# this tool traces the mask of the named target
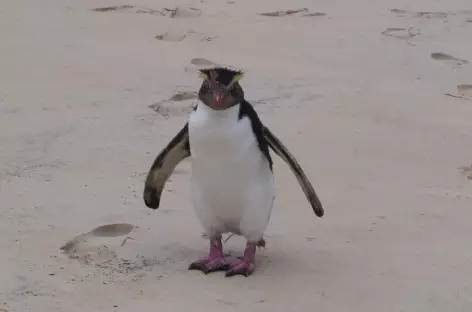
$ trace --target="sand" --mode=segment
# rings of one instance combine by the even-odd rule
[[[0,311],[44,312],[143,311],[390,311],[395,312],[472,311],[472,63],[472,5],[469,0],[300,1],[264,0],[193,1],[27,0],[0,3]],[[276,157],[275,170],[278,192],[273,214],[265,238],[268,246],[257,253],[257,268],[253,276],[226,278],[222,272],[207,275],[187,269],[189,263],[206,254],[208,246],[189,200],[189,162],[182,163],[169,181],[158,212],[145,207],[142,198],[144,178],[155,156],[184,124],[201,82],[195,69],[214,63],[228,65],[247,71],[241,85],[263,120],[299,160],[324,204],[325,217],[316,218],[290,169]],[[135,227],[122,247],[125,236],[87,239],[70,255],[59,248],[74,237],[101,225],[125,222]],[[234,258],[241,254],[245,241],[235,236],[225,244],[225,250]]]

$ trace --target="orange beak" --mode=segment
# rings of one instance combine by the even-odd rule
[[[223,96],[222,97],[222,93],[218,91],[214,91],[214,98],[217,105],[219,105],[221,101]]]

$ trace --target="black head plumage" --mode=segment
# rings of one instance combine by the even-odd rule
[[[216,110],[224,110],[237,104],[244,100],[244,93],[238,81],[244,76],[243,72],[238,70],[234,70],[222,67],[215,67],[217,68],[200,69],[200,77],[204,79],[201,87],[199,91],[199,99],[206,105]]]
[[[230,69],[225,67],[215,67],[217,68],[213,68],[203,69],[199,70],[203,78],[211,79],[212,77],[212,73],[216,73],[215,78],[216,82],[224,86],[229,86],[231,82],[235,79],[239,80],[244,74],[242,71]]]

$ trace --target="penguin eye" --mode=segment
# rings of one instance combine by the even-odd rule
[[[234,84],[228,91],[228,92],[231,96],[236,97],[238,93],[238,90]]]

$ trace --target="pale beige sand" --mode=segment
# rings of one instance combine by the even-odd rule
[[[472,4],[470,0],[298,1],[267,0],[197,1],[14,0],[0,2],[0,311],[69,312],[118,311],[390,311],[395,312],[472,311],[472,94],[458,85],[472,85]],[[303,166],[319,194],[327,213],[320,219],[313,214],[294,176],[281,160],[276,159],[277,201],[266,238],[267,248],[258,253],[257,270],[252,277],[225,278],[223,272],[207,275],[186,269],[190,262],[207,253],[207,244],[189,201],[188,161],[174,174],[157,212],[147,209],[141,199],[144,177],[156,155],[184,123],[192,100],[169,101],[177,92],[195,92],[201,83],[194,70],[213,62],[235,66],[248,72],[241,84],[263,120],[284,141]],[[126,222],[137,226],[122,248],[123,236],[90,241],[71,259],[59,249],[67,241],[102,224]],[[240,255],[245,241],[233,236],[224,247],[234,256]],[[135,5],[106,13],[91,10],[113,5]],[[158,114],[148,106],[156,103],[163,107]],[[308,8],[293,14],[272,12]],[[183,9],[173,11],[177,2]]]

